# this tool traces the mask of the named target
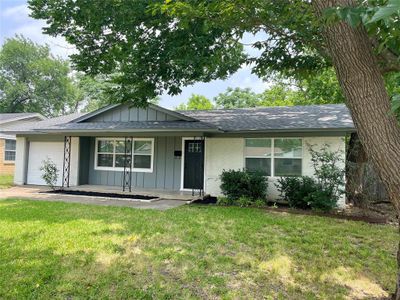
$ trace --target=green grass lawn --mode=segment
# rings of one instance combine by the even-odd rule
[[[0,200],[0,298],[78,299],[83,298],[198,299],[266,298],[275,299],[319,299],[366,298],[381,297],[393,291],[396,275],[395,251],[398,240],[397,228],[319,217],[274,213],[248,208],[204,206],[185,206],[167,211],[137,210],[129,208],[93,206],[63,203],[15,200]]]
[[[11,175],[0,175],[0,189],[5,189],[11,187],[13,184],[13,176]]]

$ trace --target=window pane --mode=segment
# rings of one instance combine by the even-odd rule
[[[151,154],[152,142],[153,141],[134,141],[134,153],[139,154]]]
[[[245,161],[246,165],[246,169],[250,171],[259,171],[263,172],[266,176],[270,176],[271,174],[271,159],[269,158],[246,158]]]
[[[5,151],[5,161],[15,161],[15,151]]]
[[[300,159],[286,159],[278,158],[276,159],[275,160],[275,170],[274,175],[277,176],[288,176],[286,177],[293,176],[301,176],[302,174],[302,160]]]
[[[5,150],[16,150],[16,141],[14,140],[10,140],[6,139],[5,142]]]
[[[102,167],[113,167],[113,155],[111,154],[98,154],[97,165],[97,166]]]
[[[125,141],[116,141],[116,148],[115,152],[118,153],[125,153]],[[129,154],[129,150],[127,150],[128,152]]]
[[[151,167],[151,156],[147,155],[135,155],[134,158],[134,166],[132,167],[137,168],[150,169]]]
[[[126,156],[127,161],[127,165],[126,165],[129,169],[130,165],[131,157],[130,155],[124,156],[126,155],[116,155],[115,162],[115,167],[122,167],[123,169],[124,165],[125,159]]]
[[[300,139],[275,139],[274,144],[274,153],[275,157],[296,158],[301,158],[302,156],[302,140]]]
[[[98,140],[98,152],[109,153],[113,153],[113,141],[109,140]]]
[[[245,142],[245,156],[263,156],[270,157],[272,152],[271,145],[271,139],[246,139]]]

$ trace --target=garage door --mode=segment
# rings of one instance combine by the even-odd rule
[[[56,164],[59,171],[57,185],[61,186],[62,180],[63,155],[64,153],[64,142],[30,142],[29,151],[27,182],[28,184],[39,185],[46,185],[45,181],[42,178],[42,172],[40,169],[43,163],[43,161],[49,158]]]

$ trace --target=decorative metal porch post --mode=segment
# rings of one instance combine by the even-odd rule
[[[71,152],[71,136],[65,136],[64,139],[64,153],[63,168],[63,172],[62,187],[69,187],[70,176],[70,172]]]
[[[125,137],[125,147],[124,162],[123,183],[123,191],[129,190],[130,193],[132,189],[132,162],[132,156],[133,138],[131,137]]]

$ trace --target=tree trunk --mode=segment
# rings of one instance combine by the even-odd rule
[[[355,205],[359,207],[365,207],[367,204],[367,200],[365,196],[364,183],[364,173],[367,161],[366,153],[365,152],[357,134],[358,133],[352,133],[349,140],[347,152],[346,157],[346,192],[347,200],[351,202]]]
[[[399,214],[400,203],[400,128],[395,117],[390,112],[390,99],[386,90],[377,60],[373,53],[373,49],[366,31],[363,27],[353,28],[343,21],[325,27],[323,33],[340,84],[343,91],[361,141],[368,157],[373,164],[388,193],[389,198]],[[327,8],[341,6],[356,6],[356,0],[313,0],[313,6],[318,17]],[[400,272],[398,272],[395,299],[400,300]],[[398,271],[400,271],[400,251],[398,257]]]

